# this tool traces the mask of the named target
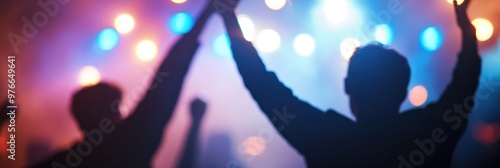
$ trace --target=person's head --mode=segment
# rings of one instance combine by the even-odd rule
[[[74,117],[77,121],[79,125],[82,130],[89,130],[99,128],[99,123],[104,119],[109,119],[115,124],[121,121],[121,117],[120,113],[118,109],[118,104],[121,100],[122,97],[121,92],[119,89],[109,84],[104,83],[100,83],[93,86],[83,88],[74,94],[71,107],[72,113]]]
[[[349,95],[350,99],[351,108],[358,121],[374,120],[377,118],[384,118],[384,116],[390,116],[397,115],[400,107],[407,94],[407,89],[410,77],[410,69],[407,60],[395,50],[387,48],[378,43],[373,43],[357,49],[350,60],[346,79],[345,80],[345,92]]]

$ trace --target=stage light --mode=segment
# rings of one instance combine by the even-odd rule
[[[119,33],[126,34],[132,31],[135,25],[135,23],[134,19],[131,15],[127,14],[120,14],[115,20],[115,28]]]
[[[156,57],[157,53],[157,47],[155,43],[153,41],[149,40],[143,40],[138,43],[135,50],[137,57],[142,61],[147,62],[152,60]]]
[[[411,104],[417,107],[423,105],[426,101],[428,97],[428,93],[425,87],[420,85],[418,85],[411,89],[409,93],[409,100]]]
[[[315,40],[310,35],[306,34],[300,34],[296,36],[294,40],[294,48],[297,53],[301,56],[302,56],[306,57],[311,55],[314,51],[316,46],[315,45]]]
[[[187,1],[185,0],[172,0],[172,2],[177,4],[181,4]]]
[[[353,38],[345,38],[341,43],[340,48],[340,52],[342,56],[343,57],[347,60],[351,60],[350,59],[356,50],[361,44],[360,43],[357,39]]]
[[[105,29],[104,29],[98,34],[97,41],[99,47],[103,50],[110,50],[116,47],[119,41],[119,35],[117,31],[115,29],[111,28],[107,28]]]
[[[261,155],[265,151],[266,147],[266,143],[264,139],[260,137],[256,136],[250,136],[252,137],[248,137],[243,143],[243,148],[245,152],[246,153],[250,155],[255,156]]]
[[[375,40],[385,45],[389,45],[392,43],[393,39],[393,31],[391,27],[389,25],[385,24],[381,24],[381,25],[376,26],[374,36],[375,36]]]
[[[477,18],[472,21],[472,24],[475,26],[476,30],[476,34],[479,41],[485,41],[489,40],[492,36],[493,34],[494,28],[492,24],[489,20],[482,18]]]
[[[333,23],[339,23],[345,20],[348,16],[348,10],[349,6],[346,0],[325,0],[323,5],[323,9],[328,20]]]
[[[96,85],[100,80],[100,74],[98,70],[95,67],[91,66],[84,66],[80,71],[79,77],[79,81],[80,85],[86,87]]]
[[[244,35],[244,37],[247,41],[251,41],[254,39],[255,33],[255,28],[254,24],[250,18],[246,15],[238,15],[238,19],[239,25],[240,25]]]
[[[170,27],[170,30],[175,34],[182,34],[186,33],[190,31],[194,24],[194,19],[190,14],[182,12],[183,13],[178,13],[172,16],[169,23]]]
[[[459,5],[463,3],[465,1],[463,0],[457,0],[457,2]],[[453,0],[446,0],[449,2],[447,3],[453,4]]]
[[[213,45],[213,49],[216,55],[225,57],[227,56],[231,56],[230,43],[229,39],[226,33],[221,35],[217,36],[214,41]]]
[[[435,51],[440,48],[443,42],[443,40],[442,33],[435,27],[427,27],[423,32],[420,37],[421,43],[425,50],[430,51]]]
[[[280,35],[275,31],[271,29],[265,29],[258,34],[256,40],[256,47],[260,50],[264,52],[272,52],[276,50],[277,50],[280,45],[281,41]]]
[[[286,0],[265,0],[265,4],[271,9],[274,10],[278,10],[282,9],[285,5],[286,4]]]

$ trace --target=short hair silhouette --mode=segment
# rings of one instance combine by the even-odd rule
[[[400,107],[407,94],[407,89],[410,78],[410,68],[406,58],[394,50],[384,46],[379,43],[372,43],[362,47],[358,48],[350,59],[347,75],[345,82],[346,93],[350,96],[352,109],[359,121],[373,120],[373,118],[384,118],[381,116],[393,115],[397,115]],[[359,114],[360,111],[366,111],[364,110],[355,110],[360,106],[383,109],[389,109],[386,114]]]
[[[82,130],[87,129],[91,129],[98,128],[99,122],[103,119],[107,118],[114,122],[117,122],[121,120],[121,116],[118,108],[112,106],[117,104],[117,102],[121,101],[122,95],[121,91],[116,87],[110,84],[104,83],[99,83],[96,85],[83,88],[76,93],[73,97],[72,105],[71,107],[73,116],[77,121],[79,125]]]

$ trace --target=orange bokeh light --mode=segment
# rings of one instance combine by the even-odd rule
[[[422,105],[427,101],[428,95],[427,89],[423,86],[419,85],[411,89],[409,93],[409,100],[412,105],[416,106],[420,106]]]

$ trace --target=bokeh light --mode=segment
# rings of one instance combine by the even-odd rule
[[[483,18],[477,18],[472,21],[472,24],[475,26],[476,30],[476,34],[479,41],[485,41],[489,40],[492,36],[494,31],[494,27],[492,23],[488,20]]]
[[[435,27],[427,27],[422,33],[420,37],[421,43],[425,50],[430,51],[435,51],[440,48],[443,42],[443,36],[440,30],[439,30]]]
[[[265,151],[266,147],[266,143],[264,139],[260,137],[256,136],[250,136],[252,137],[248,137],[243,143],[243,148],[246,153],[250,155],[255,156],[261,155]]]
[[[500,126],[497,124],[490,124],[480,121],[474,125],[472,132],[473,136],[477,141],[487,145],[493,144],[500,140]]]
[[[427,101],[428,95],[427,89],[423,86],[419,85],[412,88],[409,93],[409,100],[412,105],[417,107],[422,105]]]
[[[182,34],[186,33],[190,31],[194,24],[194,19],[190,14],[183,12],[179,13],[178,13],[172,16],[169,23],[170,29],[174,34]]]
[[[96,85],[100,80],[100,74],[97,68],[96,68],[92,66],[85,66],[80,70],[79,79],[79,84],[82,86],[86,87]]]
[[[310,56],[314,51],[316,47],[315,41],[312,36],[311,36],[307,34],[300,34],[295,37],[293,45],[294,45],[294,49],[297,53],[298,55],[303,56]]]
[[[278,10],[282,9],[285,5],[286,4],[286,0],[265,0],[265,4],[268,5],[266,6],[273,10]]]
[[[226,57],[226,56],[230,56],[231,54],[230,46],[230,42],[227,34],[222,34],[218,36],[217,36],[214,41],[213,45],[213,49],[216,55]]]
[[[155,43],[153,41],[149,40],[141,40],[137,45],[135,51],[138,58],[142,61],[147,62],[152,60],[156,57],[157,53],[157,47]]]
[[[385,45],[389,45],[392,43],[393,39],[393,31],[391,27],[389,25],[385,24],[380,24],[382,25],[377,25],[375,28],[374,36],[376,41],[377,41]]]
[[[177,4],[181,4],[187,1],[185,0],[172,0],[172,2]]]
[[[465,1],[463,0],[457,0],[457,2],[459,5],[463,3]],[[449,2],[447,3],[453,4],[453,0],[446,0]]]
[[[238,21],[242,30],[243,34],[244,34],[244,38],[248,41],[252,41],[254,39],[255,35],[255,27],[253,21],[246,15],[238,15]]]
[[[323,5],[323,9],[328,20],[333,23],[339,23],[343,21],[348,17],[349,7],[349,6],[346,0],[325,0]]]
[[[265,52],[272,52],[276,50],[277,50],[281,43],[281,38],[279,34],[275,31],[271,29],[265,29],[258,34],[256,40],[256,45],[257,49],[258,49]]]
[[[343,57],[347,60],[351,60],[350,59],[356,50],[361,44],[357,39],[353,38],[347,38],[343,40],[340,45],[340,52],[342,56]]]
[[[102,50],[106,50],[107,51],[112,49],[116,47],[119,41],[119,35],[117,31],[115,29],[111,28],[105,28],[107,29],[103,29],[98,35],[97,40],[98,45]]]
[[[115,20],[115,28],[119,33],[126,34],[132,31],[135,26],[135,21],[134,19],[131,15],[127,14],[120,14]]]

